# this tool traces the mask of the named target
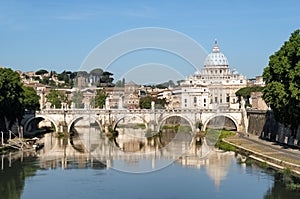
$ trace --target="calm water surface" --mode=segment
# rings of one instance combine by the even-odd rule
[[[144,151],[151,151],[150,149],[160,144],[169,138],[160,139],[160,142],[151,140],[146,141],[140,138],[134,139],[127,138],[121,134],[119,139],[112,142],[105,140],[99,146],[99,141],[90,143],[95,139],[94,135],[78,139],[60,139],[51,134],[47,134],[41,141],[45,144],[44,148],[37,152],[12,154],[1,157],[0,186],[0,198],[7,199],[15,198],[30,199],[39,198],[48,199],[70,198],[74,199],[91,198],[197,198],[283,198],[300,198],[300,193],[288,191],[275,178],[273,174],[254,165],[248,166],[238,163],[235,154],[213,151],[204,157],[200,155],[205,151],[202,147],[194,147],[184,156],[176,161],[170,161],[168,153],[156,147],[154,155],[145,155]],[[139,155],[129,156],[114,155],[115,148],[107,143],[113,143],[123,152],[135,154],[139,152]],[[146,167],[147,172],[131,173],[129,172]],[[123,169],[128,172],[119,171]],[[132,170],[125,170],[132,167]],[[162,157],[162,153],[167,154]],[[118,167],[114,165],[123,165]]]

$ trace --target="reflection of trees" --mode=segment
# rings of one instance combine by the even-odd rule
[[[300,198],[300,192],[294,191],[289,190],[284,183],[279,179],[283,178],[279,176],[275,176],[273,187],[269,188],[269,190],[265,193],[264,198],[265,199],[273,199],[290,198]]]
[[[26,158],[23,163],[19,160],[15,161],[11,166],[12,167],[8,167],[8,160],[6,159],[5,159],[3,164],[7,166],[4,171],[0,171],[0,190],[1,198],[10,199],[17,199],[21,198],[21,196],[24,186],[26,177],[34,176],[36,171],[38,167],[35,163],[34,158]]]

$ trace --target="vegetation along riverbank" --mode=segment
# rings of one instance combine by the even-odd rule
[[[241,134],[234,134],[236,135],[221,138],[221,135],[219,140],[220,142],[230,146],[234,147],[236,152],[246,157],[244,160],[246,163],[250,163],[254,160],[260,162],[260,166],[266,169],[271,168],[275,170],[277,175],[279,175],[281,180],[287,187],[293,190],[300,190],[300,151],[296,149],[291,149],[276,143],[263,140],[256,136],[250,135],[245,136]],[[226,151],[226,147],[222,149]]]

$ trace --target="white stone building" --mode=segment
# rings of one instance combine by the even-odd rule
[[[188,77],[183,81],[181,82],[180,87],[174,94],[174,98],[178,98],[179,93],[181,96],[181,108],[213,109],[218,109],[222,108],[227,109],[229,108],[238,109],[239,107],[238,99],[235,93],[239,89],[247,86],[247,81],[246,77],[237,73],[235,69],[231,73],[229,66],[228,60],[224,54],[220,52],[217,42],[215,41],[214,47],[212,52],[206,57],[203,68],[201,74],[197,70],[195,74]]]

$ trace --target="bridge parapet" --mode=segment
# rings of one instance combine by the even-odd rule
[[[79,113],[77,114],[100,113],[104,114],[109,113],[123,113],[121,114],[129,113],[137,114],[164,113],[187,113],[216,112],[224,113],[233,112],[241,112],[241,109],[172,109],[168,110],[164,109],[155,109],[155,111],[148,109],[44,109],[40,111],[35,112],[37,113],[35,114],[62,114],[66,113],[70,114],[74,114]],[[253,110],[249,111],[250,112]],[[258,111],[253,111],[256,112]],[[264,112],[266,111],[261,111]]]

